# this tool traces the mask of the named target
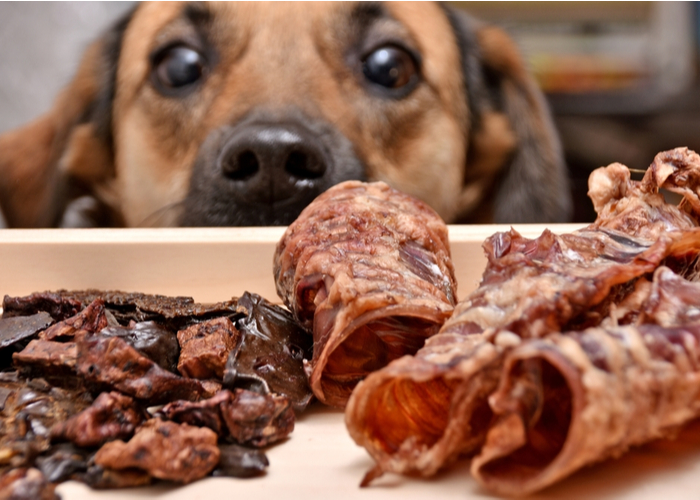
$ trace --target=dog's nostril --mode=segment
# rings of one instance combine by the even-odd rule
[[[290,174],[295,177],[303,179],[316,179],[321,177],[324,175],[326,168],[324,163],[316,154],[311,154],[300,151],[292,151],[288,156],[285,165],[285,170]]]
[[[246,150],[237,155],[233,155],[224,165],[224,172],[226,176],[234,180],[245,180],[255,175],[260,168],[258,159],[254,152],[249,150]]]

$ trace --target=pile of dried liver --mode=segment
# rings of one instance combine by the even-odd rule
[[[311,358],[312,337],[296,324],[289,312],[253,294],[214,305],[196,304],[191,298],[92,291],[39,293],[24,297],[4,297],[0,330],[0,497],[53,499],[55,485],[72,478],[96,488],[115,488],[148,484],[159,479],[187,483],[209,475],[245,477],[263,474],[268,464],[263,448],[285,439],[294,428],[295,413],[308,405],[312,397],[302,363]]]

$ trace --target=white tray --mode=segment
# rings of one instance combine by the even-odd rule
[[[222,301],[250,290],[278,303],[272,276],[272,254],[284,228],[224,228],[218,229],[52,230],[0,230],[0,295],[22,295],[43,290],[96,288],[191,296],[201,302]],[[300,417],[290,439],[266,451],[271,464],[265,477],[250,479],[209,478],[186,486],[159,486],[109,491],[94,491],[79,483],[66,482],[57,488],[64,500],[156,498],[160,500],[230,499],[245,500],[326,499],[405,500],[432,498],[468,500],[493,497],[478,486],[468,473],[468,463],[464,460],[434,479],[426,480],[387,475],[362,490],[357,486],[372,462],[364,450],[356,446],[347,435],[341,412],[316,405]],[[634,450],[618,460],[610,460],[584,470],[531,498],[562,499],[700,499],[700,422],[686,428],[675,441],[659,441]],[[460,298],[476,287],[485,264],[481,245],[484,239],[497,231],[509,230],[509,226],[450,226],[450,236]],[[542,233],[544,225],[513,226],[525,236],[535,237]],[[553,225],[549,228],[558,233],[569,232],[581,226]]]

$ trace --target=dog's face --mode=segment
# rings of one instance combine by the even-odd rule
[[[144,3],[89,50],[75,80],[48,116],[21,131],[0,138],[0,167],[11,179],[0,187],[0,203],[11,223],[26,225],[55,223],[73,199],[87,192],[110,210],[109,222],[128,225],[269,225],[290,223],[319,192],[347,179],[380,180],[430,203],[445,220],[566,220],[569,200],[563,166],[545,107],[507,36],[434,3],[258,3]],[[13,200],[11,182],[30,181],[25,189],[44,197],[25,215]],[[48,145],[43,157],[29,162],[20,158],[30,133]],[[47,176],[59,189],[30,178],[32,172]]]

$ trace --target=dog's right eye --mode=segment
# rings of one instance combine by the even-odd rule
[[[164,89],[180,90],[197,82],[204,76],[207,67],[205,57],[195,50],[185,46],[175,46],[167,49],[160,53],[154,60],[153,77],[158,86]]]

